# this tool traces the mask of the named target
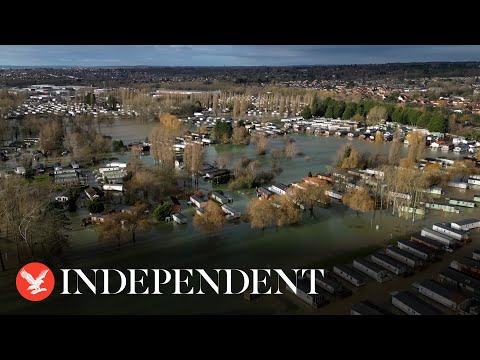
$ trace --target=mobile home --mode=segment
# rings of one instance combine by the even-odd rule
[[[457,243],[457,241],[451,237],[444,234],[431,229],[425,228],[423,228],[421,232],[421,236],[423,236],[440,242],[445,245],[452,246]]]
[[[465,299],[465,297],[459,293],[446,287],[439,283],[435,281],[431,280],[425,280],[420,283],[414,283],[412,286],[417,289],[419,293],[433,300],[442,305],[455,310]]]
[[[411,241],[402,239],[397,241],[397,246],[401,249],[411,253],[412,254],[424,260],[428,260],[433,258],[434,256],[434,251],[427,247]]]
[[[469,235],[467,231],[456,229],[450,226],[450,223],[435,223],[437,224],[433,224],[432,229],[438,233],[442,233],[451,238],[461,241],[467,240],[469,237]]]
[[[353,264],[354,268],[373,278],[377,281],[381,283],[393,279],[386,270],[380,266],[370,261],[361,258],[359,259],[354,259]]]
[[[368,301],[359,301],[361,302],[352,305],[351,308],[351,315],[385,315],[385,313],[379,308],[373,304]]]
[[[466,219],[454,222],[451,223],[451,227],[455,229],[467,231],[471,229],[480,228],[480,220],[478,219],[468,218],[470,219]]]
[[[358,287],[362,286],[366,284],[366,282],[365,278],[361,274],[354,270],[350,267],[346,265],[335,265],[333,268],[333,272],[342,278],[354,285]]]
[[[309,294],[310,290],[310,280],[308,280],[303,278],[299,278],[298,277],[296,287],[297,290],[296,295],[293,291],[289,286],[286,286],[287,291],[292,293],[314,308],[317,308],[329,302],[323,295],[319,294]]]
[[[443,313],[439,310],[416,296],[408,291],[404,291],[400,292],[392,292],[392,305],[393,305],[405,313],[409,315],[442,315]]]
[[[422,235],[417,233],[418,234],[411,235],[410,240],[418,243],[424,246],[426,246],[436,251],[438,251],[444,249],[445,244],[436,240],[423,236]]]
[[[475,203],[476,202],[465,199],[451,198],[447,198],[449,204],[463,207],[473,208],[475,207]]]
[[[397,275],[400,275],[408,272],[407,265],[385,254],[380,252],[376,252],[370,256],[371,261],[376,264],[384,268]]]
[[[450,267],[454,269],[462,272],[470,276],[480,279],[480,261],[473,258],[466,257],[462,257],[464,258],[454,260],[450,263]]]
[[[187,222],[187,217],[184,215],[180,213],[173,213],[172,216],[172,218],[176,223],[181,224],[186,224]]]
[[[403,250],[396,246],[391,245],[387,247],[386,252],[387,255],[407,265],[412,268],[416,268],[421,267],[424,265],[424,261],[420,258],[404,250]]]
[[[441,282],[475,294],[480,296],[480,280],[467,275],[460,271],[451,268],[447,268],[439,273],[439,278]]]

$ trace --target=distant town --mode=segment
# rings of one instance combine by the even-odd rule
[[[321,266],[328,270],[325,277],[316,279],[319,296],[307,294],[309,278],[296,279],[300,291],[277,301],[245,291],[235,306],[248,314],[256,304],[267,313],[297,313],[371,315],[390,314],[431,315],[448,314],[479,315],[480,302],[480,194],[480,68],[478,63],[440,63],[276,68],[41,68],[0,70],[0,269],[5,279],[27,261],[40,260],[53,266],[91,259],[119,261],[135,251],[136,256],[163,255],[174,267],[174,254],[190,257],[191,261],[241,261],[282,266]],[[218,244],[196,259],[196,246],[214,243]],[[141,243],[146,253],[138,254]]]

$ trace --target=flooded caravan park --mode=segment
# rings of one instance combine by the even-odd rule
[[[478,209],[462,209],[460,214],[433,212],[427,213],[427,219],[419,219],[414,223],[386,212],[358,214],[339,203],[334,203],[328,209],[315,209],[315,218],[309,218],[308,213],[302,225],[277,229],[252,230],[246,222],[228,223],[221,232],[212,236],[205,235],[193,228],[192,217],[195,210],[182,201],[184,212],[188,219],[188,224],[161,223],[137,235],[137,242],[125,244],[119,248],[113,243],[98,241],[94,227],[81,227],[81,219],[87,215],[87,209],[81,208],[72,218],[71,246],[65,253],[67,263],[80,267],[129,268],[174,268],[263,268],[275,267],[288,268],[320,263],[324,259],[371,245],[384,245],[393,238],[414,232],[427,224],[440,220],[446,221],[478,216]],[[350,142],[362,152],[384,155],[388,154],[389,144],[377,144],[357,139],[303,135],[291,135],[303,156],[292,159],[281,159],[280,164],[283,171],[275,180],[287,184],[307,176],[308,172],[321,172],[333,163],[339,149],[346,143]],[[192,307],[187,297],[178,297],[173,301],[158,297],[148,297],[134,304],[127,297],[119,296],[114,299],[116,304],[125,304],[125,313],[206,313],[215,312],[234,313],[245,306],[240,298],[232,297],[214,302],[211,297],[195,297],[199,306]],[[112,300],[94,300],[95,306],[80,305],[86,298],[65,301],[57,296],[42,305],[42,312],[49,313],[57,307],[63,313],[95,313],[120,313],[121,306],[112,306]],[[126,143],[145,140],[155,124],[140,124],[127,120],[121,120],[114,127],[105,129],[105,133]],[[218,154],[229,154],[231,166],[244,156],[256,158],[254,146],[213,145],[206,147],[206,161],[212,164]],[[254,195],[253,190],[227,191],[234,199],[233,206],[244,213],[248,202]],[[469,190],[448,189],[450,196],[472,198],[475,191]],[[269,149],[282,148],[284,137],[270,138]],[[154,164],[151,155],[144,155],[141,160],[147,165]],[[211,183],[200,181],[200,190],[211,190]],[[121,161],[128,161],[129,153],[113,155]],[[270,167],[268,154],[259,159],[265,167]],[[22,311],[34,313],[38,310],[26,305]],[[442,153],[427,150],[426,156],[438,156]],[[275,312],[275,309],[260,308],[258,312]],[[451,158],[461,156],[453,153],[441,154]],[[17,306],[9,301],[11,311]],[[15,296],[4,293],[4,297]],[[56,307],[61,301],[63,306]]]

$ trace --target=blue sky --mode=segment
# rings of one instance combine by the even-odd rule
[[[63,65],[72,66],[122,66],[145,65],[172,66],[239,66],[351,64],[437,61],[480,61],[480,46],[476,45],[0,45],[0,65],[23,66]]]

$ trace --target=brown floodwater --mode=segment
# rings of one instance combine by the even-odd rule
[[[440,220],[447,221],[470,217],[479,217],[479,209],[462,209],[460,214],[447,214],[432,211],[423,219],[419,218],[415,223],[386,212],[359,214],[338,203],[333,203],[329,209],[316,209],[314,219],[305,213],[303,225],[278,229],[252,230],[247,223],[227,224],[222,231],[212,236],[203,235],[192,227],[192,217],[194,210],[183,203],[188,222],[185,226],[171,223],[158,224],[146,231],[138,232],[136,244],[124,244],[119,248],[113,243],[103,243],[98,240],[94,228],[80,226],[81,219],[87,214],[84,208],[72,218],[71,247],[65,252],[65,261],[75,267],[96,268],[175,268],[257,268],[274,267],[289,268],[316,263],[324,259],[373,244],[385,244],[390,238],[416,231],[424,226]],[[262,303],[256,307],[246,304],[240,296],[147,296],[141,297],[117,296],[113,297],[85,296],[80,297],[53,295],[39,307],[19,301],[15,291],[2,291],[0,297],[2,305],[0,312],[45,313],[90,313],[101,314],[132,313],[231,313],[242,312],[269,313],[288,312],[289,305],[281,301]],[[383,155],[388,153],[389,144],[376,144],[357,139],[292,135],[297,147],[305,156],[292,159],[282,159],[280,165],[284,171],[276,178],[280,182],[287,183],[299,180],[310,172],[324,171],[326,166],[332,164],[339,149],[346,143],[351,143],[361,151]],[[121,139],[126,143],[145,140],[155,124],[141,124],[128,120],[121,120],[114,127],[103,130],[115,139]],[[207,161],[213,162],[217,155],[227,153],[231,156],[231,165],[244,156],[255,157],[254,145],[243,147],[228,145],[206,146]],[[234,199],[232,206],[243,212],[253,195],[253,190],[229,192]],[[470,190],[463,192],[451,188],[448,195],[472,199],[475,191]],[[282,148],[284,137],[270,139],[269,149]],[[426,156],[445,156],[454,158],[459,154],[435,152],[428,150]],[[13,280],[5,274],[0,285],[10,287]],[[200,188],[206,191],[211,189],[210,183],[201,181]],[[268,155],[259,159],[266,169],[269,165]],[[149,154],[142,157],[145,164],[153,164]],[[127,162],[129,154],[119,154],[117,158]]]

